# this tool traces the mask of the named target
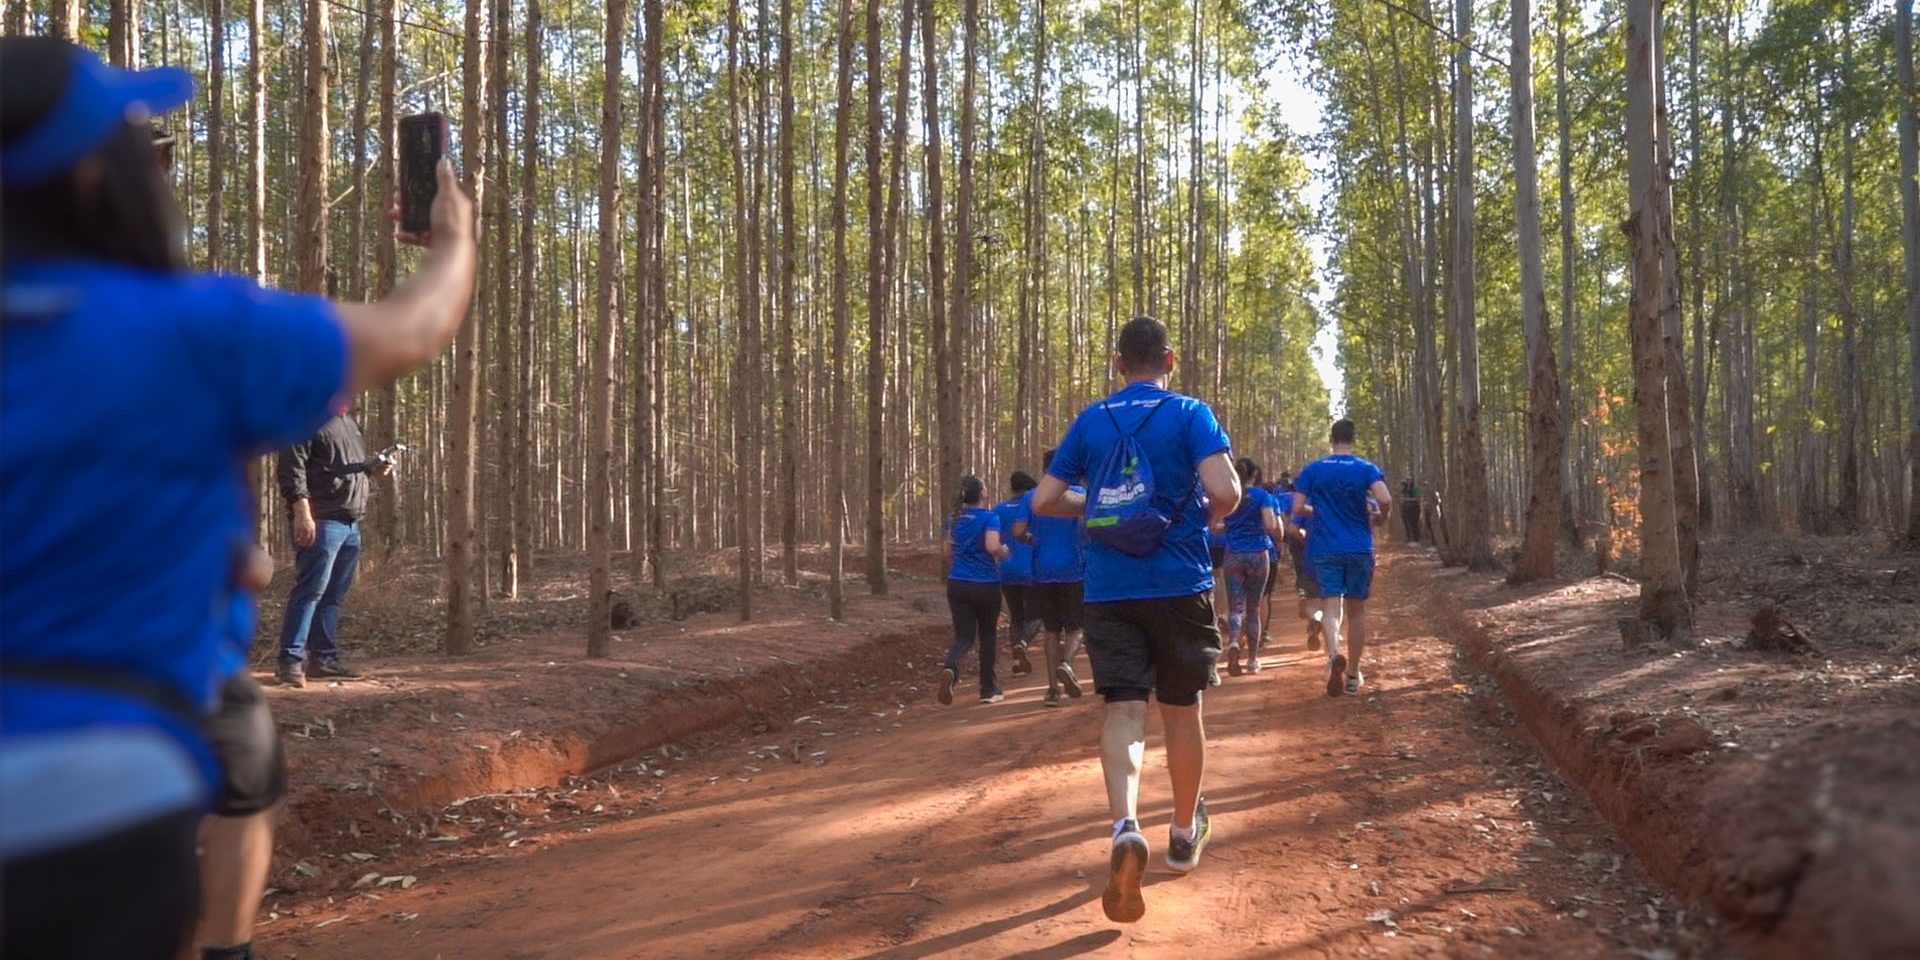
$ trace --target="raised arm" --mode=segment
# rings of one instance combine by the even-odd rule
[[[442,160],[437,170],[438,191],[431,210],[431,229],[427,235],[401,234],[400,240],[427,248],[421,268],[377,302],[340,304],[338,310],[349,346],[348,396],[390,383],[430,362],[453,340],[467,312],[475,274],[475,230],[472,204],[462,191],[449,161]]]
[[[1042,478],[1034,492],[1031,507],[1036,515],[1071,518],[1080,516],[1085,512],[1086,500],[1084,495],[1071,490],[1067,482],[1049,474]],[[1016,523],[1016,534],[1021,526]]]

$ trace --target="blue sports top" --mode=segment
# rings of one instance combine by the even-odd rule
[[[967,507],[948,521],[951,537],[952,563],[948,579],[956,581],[982,583],[1000,583],[1000,575],[996,561],[987,551],[984,537],[987,531],[1001,531],[1000,521],[993,511],[980,507]]]
[[[1272,550],[1273,542],[1265,527],[1263,512],[1274,507],[1271,495],[1261,487],[1249,485],[1245,490],[1239,505],[1225,520],[1225,546],[1229,551],[1243,553],[1257,553]]]
[[[1196,469],[1200,462],[1232,446],[1212,410],[1202,401],[1168,391],[1155,383],[1143,381],[1131,384],[1079,414],[1059,446],[1048,474],[1070,484],[1083,483],[1120,441],[1114,421],[1124,430],[1139,430],[1135,440],[1147,456],[1158,492],[1177,501],[1172,525],[1152,555],[1133,557],[1095,541],[1088,545],[1085,601],[1092,603],[1189,596],[1212,589],[1213,582],[1207,544],[1208,510]],[[1173,407],[1147,421],[1147,416],[1165,402]]]
[[[1014,522],[1026,521],[1032,526],[1031,489],[999,503],[993,509],[1003,541],[1009,547],[1010,555],[998,565],[1000,582],[1022,584],[1034,581],[1035,549],[1032,544],[1022,542],[1012,536]]]
[[[1315,512],[1306,551],[1310,558],[1373,553],[1374,543],[1367,506],[1368,492],[1372,485],[1384,479],[1383,473],[1371,462],[1350,454],[1335,454],[1310,464],[1302,470],[1295,482],[1296,492],[1307,499]]]
[[[1083,519],[1078,517],[1037,516],[1029,523],[1035,542],[1035,580],[1042,583],[1080,583],[1086,579],[1086,572],[1088,540]],[[1069,491],[1085,496],[1085,487],[1071,486]]]

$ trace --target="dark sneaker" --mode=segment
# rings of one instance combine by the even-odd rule
[[[1151,850],[1146,839],[1139,831],[1137,821],[1126,821],[1112,842],[1109,880],[1102,899],[1105,914],[1109,920],[1119,923],[1133,923],[1144,917],[1145,905],[1141,889]]]
[[[1241,648],[1237,643],[1227,647],[1228,671],[1230,676],[1238,676],[1242,674]]]
[[[1033,668],[1025,645],[1014,645],[1011,649],[1014,660],[1012,675],[1018,676],[1032,673]]]
[[[316,677],[324,678],[357,679],[363,676],[361,672],[349,666],[336,658],[315,661],[311,672]]]
[[[956,674],[954,670],[948,668],[942,670],[937,696],[938,702],[943,705],[951,705],[953,701],[953,690],[956,679]]]
[[[1004,699],[1004,692],[996,690],[981,694],[980,701],[983,704],[990,704],[1002,702]]]
[[[276,679],[279,685],[303,689],[306,685],[306,677],[303,665],[297,662],[284,662],[277,668]]]
[[[1056,668],[1055,675],[1069,697],[1078,698],[1083,695],[1083,689],[1072,664],[1062,663]]]
[[[1365,679],[1363,673],[1359,670],[1355,668],[1348,676],[1345,683],[1345,693],[1348,695],[1357,695],[1361,689]]]
[[[1171,838],[1166,860],[1167,866],[1176,872],[1185,873],[1197,868],[1202,852],[1210,839],[1211,831],[1210,822],[1203,798],[1198,801],[1195,813],[1195,834],[1191,839]]]
[[[1043,699],[1043,705],[1049,707],[1060,707],[1063,701],[1060,690],[1048,690]]]
[[[1319,651],[1322,646],[1322,635],[1323,629],[1320,621],[1310,621],[1307,630],[1307,651]]]
[[[1327,696],[1336,697],[1347,691],[1347,680],[1346,676],[1347,662],[1345,655],[1335,655],[1331,661],[1327,684]]]

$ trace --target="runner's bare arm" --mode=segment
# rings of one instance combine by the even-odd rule
[[[1014,520],[1011,535],[1014,540],[1024,543],[1033,543],[1028,522],[1024,520]]]
[[[1242,497],[1242,491],[1237,472],[1227,452],[1221,451],[1201,461],[1197,467],[1199,481],[1209,501],[1210,523],[1217,523],[1233,512]]]
[[[1393,501],[1391,493],[1384,481],[1375,481],[1368,490],[1370,498],[1379,506],[1379,516],[1382,520],[1392,513]]]
[[[399,234],[399,240],[426,248],[420,269],[377,302],[341,304],[336,308],[349,345],[348,397],[387,384],[431,362],[454,338],[466,314],[475,274],[475,234],[473,209],[449,163],[443,160],[438,170],[438,192],[431,209],[431,231],[426,235]],[[397,206],[390,216],[398,218]]]
[[[1284,537],[1285,527],[1277,513],[1270,507],[1262,507],[1262,517],[1263,527],[1269,536]]]
[[[1084,513],[1086,501],[1084,495],[1072,491],[1067,483],[1050,474],[1043,477],[1034,492],[1031,507],[1036,515],[1060,517],[1077,517]]]
[[[988,554],[1003,561],[1011,555],[1011,549],[1003,543],[998,532],[993,530],[987,530],[984,535],[984,541]]]

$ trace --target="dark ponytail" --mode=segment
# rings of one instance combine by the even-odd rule
[[[1237,459],[1235,466],[1243,488],[1255,481],[1260,471],[1256,462],[1249,457],[1243,457]]]
[[[979,506],[984,498],[985,484],[977,475],[969,474],[962,477],[960,484],[960,492],[953,510],[953,515],[956,519],[967,506]]]

